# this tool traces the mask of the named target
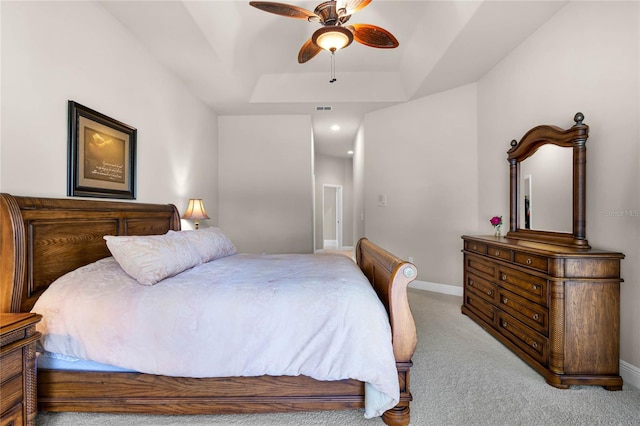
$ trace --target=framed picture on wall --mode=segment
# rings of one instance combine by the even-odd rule
[[[135,174],[137,129],[84,106],[72,101],[68,101],[68,184],[67,195],[72,196],[129,199],[135,199]]]

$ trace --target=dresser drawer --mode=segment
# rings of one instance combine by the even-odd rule
[[[548,281],[546,279],[514,270],[503,266],[498,266],[498,285],[507,289],[527,299],[546,307],[548,307],[548,299],[547,295]]]
[[[22,348],[17,348],[1,356],[0,360],[0,383],[4,384],[3,383],[12,377],[17,375],[21,375],[23,366],[22,352]]]
[[[519,320],[528,325],[541,334],[548,336],[548,309],[543,307],[504,289],[498,289],[499,308],[507,312]]]
[[[526,253],[516,251],[514,254],[514,263],[547,273],[548,271],[548,264],[549,266],[548,258],[540,256],[533,255]]]
[[[0,416],[0,426],[17,426],[25,424],[23,417],[23,404],[19,404],[14,407],[8,412]]]
[[[498,331],[510,341],[536,360],[536,361],[546,367],[548,366],[548,339],[506,313],[498,310]]]
[[[15,405],[21,403],[23,398],[23,377],[20,375],[14,377],[6,382],[2,384],[2,391],[0,397],[0,414],[5,412]]]
[[[501,259],[510,262],[512,259],[512,251],[508,249],[503,248],[499,247],[489,246],[487,248],[487,255],[493,258]]]
[[[481,275],[485,277],[490,280],[494,280],[497,272],[497,265],[492,262],[479,257],[474,256],[465,256],[465,269],[473,273]]]
[[[470,292],[465,292],[464,305],[469,309],[475,313],[485,321],[493,327],[495,327],[494,323],[496,318],[496,308],[490,303],[478,296],[474,293]]]
[[[473,292],[488,301],[493,303],[497,303],[497,286],[491,282],[473,274],[467,272],[465,286],[467,291]]]
[[[464,247],[466,250],[481,254],[486,254],[487,250],[487,245],[473,241],[465,241],[464,243]]]

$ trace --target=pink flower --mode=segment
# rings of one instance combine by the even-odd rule
[[[492,224],[494,227],[501,226],[502,224],[502,216],[495,216],[490,219],[491,226]]]

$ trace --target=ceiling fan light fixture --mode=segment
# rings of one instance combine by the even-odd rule
[[[352,43],[353,39],[353,33],[349,30],[340,26],[329,26],[318,29],[313,35],[312,38],[313,43],[323,49],[333,52],[346,47]]]

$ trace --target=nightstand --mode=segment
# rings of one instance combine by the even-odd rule
[[[35,324],[41,320],[41,315],[30,313],[0,313],[0,426],[11,425],[33,425],[37,414],[35,344],[40,335],[35,329]]]

